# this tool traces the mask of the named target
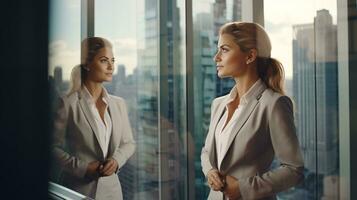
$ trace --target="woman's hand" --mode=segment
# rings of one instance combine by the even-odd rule
[[[215,191],[220,191],[224,186],[224,184],[222,180],[221,181],[221,176],[218,170],[216,169],[211,169],[207,174],[207,181],[211,189]]]
[[[238,199],[241,195],[240,191],[239,184],[238,180],[232,176],[226,176],[226,186],[224,191],[223,192],[227,198],[228,197],[231,200],[233,200]]]
[[[88,164],[87,169],[85,174],[85,178],[89,179],[90,180],[94,180],[98,178],[99,176],[98,170],[101,164],[99,161],[93,161]]]
[[[99,172],[101,176],[109,176],[116,172],[116,171],[118,168],[118,164],[116,160],[112,158],[110,158],[106,160],[99,168]]]

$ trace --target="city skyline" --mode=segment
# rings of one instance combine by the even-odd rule
[[[286,74],[286,79],[292,79],[292,45],[290,41],[293,36],[292,29],[293,24],[298,24],[311,23],[317,9],[325,9],[329,10],[334,19],[333,23],[336,24],[337,15],[336,10],[336,3],[332,0],[319,0],[314,3],[315,6],[311,6],[311,1],[306,0],[286,3],[288,2],[281,0],[274,0],[274,4],[270,0],[266,0],[264,6],[266,29],[271,39],[273,46],[271,55],[281,61],[284,66]],[[108,8],[117,12],[101,12],[108,9],[98,9],[96,15],[96,22],[95,32],[97,36],[107,37],[114,45],[115,49],[116,64],[124,64],[127,68],[127,73],[130,75],[137,66],[137,51],[143,48],[143,44],[137,41],[137,37],[143,34],[139,27],[136,15],[130,15],[130,13],[139,13],[143,11],[142,4],[139,0],[133,1],[124,1],[106,0],[97,5],[102,6],[109,4],[115,6]],[[80,0],[63,1],[57,0],[51,0],[51,23],[59,24],[59,27],[67,27],[65,28],[56,28],[56,26],[51,26],[50,32],[49,59],[49,74],[53,76],[54,67],[60,65],[63,67],[63,80],[69,80],[71,69],[79,63],[80,52],[79,48],[80,44]],[[211,4],[215,0],[199,0],[194,2],[196,6],[193,12],[193,21],[198,13],[208,13],[211,9]],[[116,19],[120,19],[124,16],[134,16],[125,18],[127,22],[124,24],[120,21],[119,26]],[[293,11],[298,8],[305,9],[304,15]],[[106,21],[113,22],[114,26],[108,26],[107,23],[98,23],[98,21]],[[69,25],[61,26],[65,22],[70,21]],[[68,12],[58,13],[59,9],[67,11]],[[128,28],[123,29],[123,26]],[[229,0],[228,3],[233,1]]]

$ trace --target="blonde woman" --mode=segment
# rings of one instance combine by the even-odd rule
[[[285,96],[283,88],[284,77],[282,65],[275,59],[271,58],[271,42],[266,32],[259,24],[244,22],[232,22],[222,26],[220,30],[217,53],[214,57],[217,67],[218,76],[222,78],[227,77],[233,78],[236,83],[228,95],[216,98],[212,103],[209,131],[201,155],[202,170],[207,178],[208,185],[211,189],[208,199],[212,200],[225,199],[276,199],[276,193],[287,189],[299,183],[303,178],[303,160],[297,137],[294,123],[293,104],[289,97]],[[280,162],[280,166],[276,169],[269,169],[275,155]]]
[[[109,41],[103,38],[95,37],[84,39],[81,46],[81,64],[72,69],[71,86],[69,93],[61,98],[61,102],[56,114],[55,121],[54,141],[53,143],[55,167],[61,169],[60,183],[65,186],[87,196],[99,200],[122,199],[122,192],[117,173],[135,151],[135,142],[134,142],[125,103],[122,98],[110,95],[102,85],[106,81],[111,81],[114,69],[114,60],[112,46]]]

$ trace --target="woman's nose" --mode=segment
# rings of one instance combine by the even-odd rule
[[[216,62],[218,62],[220,59],[219,55],[220,57],[219,52],[218,52],[214,55],[213,60]]]
[[[110,62],[108,62],[108,69],[112,70],[114,65],[114,63]]]

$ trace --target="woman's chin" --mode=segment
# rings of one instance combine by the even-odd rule
[[[217,76],[220,78],[226,78],[228,76],[223,73],[219,71],[218,70]]]

